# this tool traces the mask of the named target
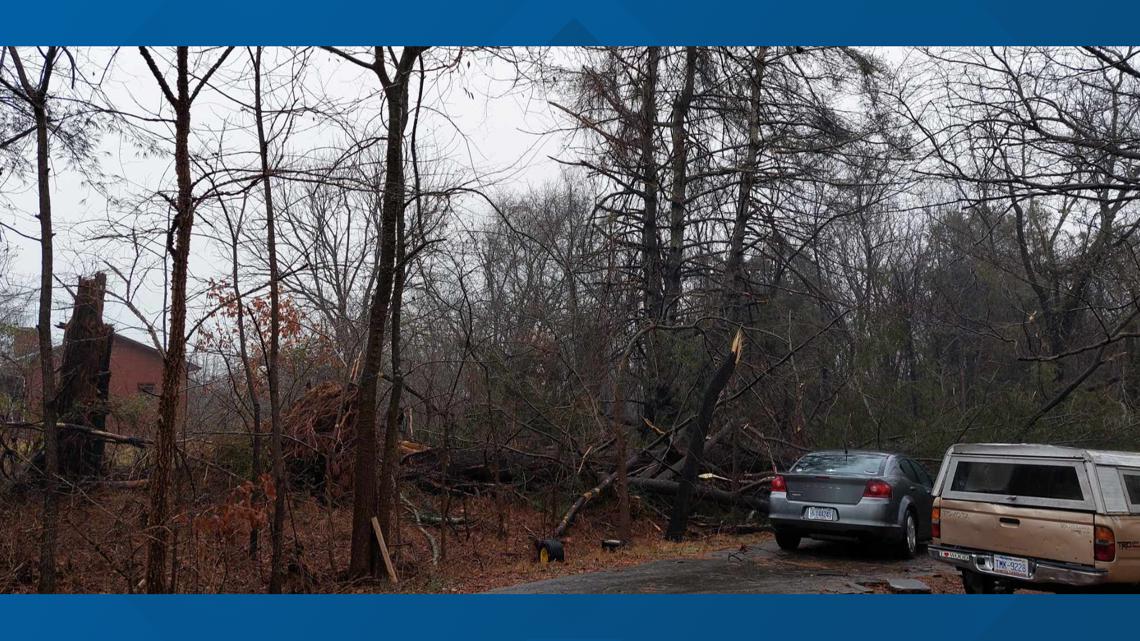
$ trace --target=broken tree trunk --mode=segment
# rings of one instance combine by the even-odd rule
[[[705,437],[711,424],[716,405],[721,393],[729,381],[742,354],[743,340],[742,330],[738,329],[732,342],[729,354],[715,371],[703,394],[698,419],[689,426],[689,444],[666,534],[667,539],[677,541],[681,540],[687,527],[691,506],[691,501],[695,493],[698,470],[702,462]]]
[[[734,492],[722,490],[704,485],[694,485],[692,491],[692,498],[699,500],[707,500],[726,505],[743,506],[766,513],[769,505],[767,501],[759,497],[742,492]],[[680,492],[681,483],[667,480],[642,478],[630,478],[630,485],[636,488],[655,493],[675,496]]]
[[[614,483],[620,472],[616,470],[602,479],[597,485],[581,495],[574,501],[552,533],[552,538],[558,538],[564,535],[579,510],[589,502],[598,496]],[[625,463],[627,469],[635,465],[650,451],[668,438],[671,432],[667,432],[662,434],[656,439],[636,454],[626,459]]]
[[[102,320],[106,287],[106,275],[98,272],[93,278],[80,278],[76,293],[72,316],[65,328],[59,374],[59,383],[56,400],[57,417],[60,422],[88,427],[97,432],[105,432],[113,329]],[[105,440],[98,438],[83,430],[62,430],[58,436],[59,469],[62,477],[72,482],[94,478],[101,470]]]

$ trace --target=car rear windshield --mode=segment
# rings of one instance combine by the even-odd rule
[[[967,461],[959,461],[951,487],[954,492],[963,492],[1080,501],[1084,498],[1076,470],[1073,466],[1027,463],[1010,463]]]
[[[790,471],[794,473],[819,474],[825,474],[876,475],[881,473],[886,456],[881,454],[853,453],[848,454],[840,453],[816,453],[806,455],[795,464]]]

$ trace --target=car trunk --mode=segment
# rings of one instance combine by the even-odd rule
[[[858,503],[862,498],[867,482],[867,478],[852,476],[801,474],[784,474],[787,487],[787,498],[792,501],[816,503],[845,504],[852,505]]]
[[[1094,515],[1089,512],[1059,509],[1031,508],[995,503],[942,499],[941,504],[941,540],[943,544],[982,549],[988,551],[1062,562],[1093,565],[1093,541]]]

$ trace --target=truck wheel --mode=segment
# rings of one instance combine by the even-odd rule
[[[787,551],[793,551],[797,549],[801,541],[801,536],[790,532],[782,531],[776,531],[775,536],[776,542],[780,549]]]
[[[993,578],[970,570],[964,570],[962,573],[962,583],[965,594],[991,594],[995,593],[996,583]]]
[[[995,580],[994,585],[993,593],[998,594],[1012,594],[1016,591],[1016,587],[1014,584],[1001,580]]]
[[[896,545],[896,555],[903,559],[911,559],[916,556],[918,548],[917,521],[913,510],[908,508],[906,512],[902,526],[902,539]]]

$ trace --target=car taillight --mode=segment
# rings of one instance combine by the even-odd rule
[[[933,538],[940,538],[940,507],[933,507],[931,515],[931,533]]]
[[[772,478],[771,485],[771,492],[775,493],[776,492],[786,492],[786,482],[783,476],[778,475]]]
[[[1115,560],[1116,552],[1116,543],[1114,533],[1110,528],[1103,526],[1096,526],[1094,529],[1094,558],[1098,561],[1110,562]]]
[[[863,497],[868,498],[891,498],[891,488],[889,484],[879,480],[871,480],[866,483]]]

